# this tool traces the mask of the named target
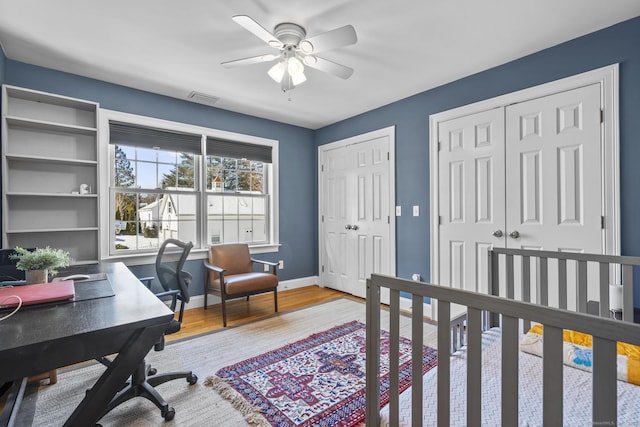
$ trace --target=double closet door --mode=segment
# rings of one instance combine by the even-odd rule
[[[601,104],[600,85],[595,84],[442,122],[438,129],[439,153],[439,284],[486,293],[488,289],[488,250],[495,247],[598,253],[603,251],[602,206],[603,195],[602,182]]]
[[[391,191],[390,184],[390,137],[382,132],[376,132],[369,135],[358,136],[353,143],[339,144],[334,148],[325,149],[320,152],[321,164],[320,186],[322,195],[321,206],[321,283],[326,286],[361,297],[366,297],[366,281],[372,273],[394,274],[392,228],[390,217]]]

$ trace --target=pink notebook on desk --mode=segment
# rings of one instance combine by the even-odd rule
[[[16,295],[20,297],[23,305],[29,305],[54,301],[67,300],[73,298],[75,294],[74,284],[73,280],[62,281],[42,284],[24,285],[2,288],[0,288],[0,308],[14,307],[18,305],[17,299],[13,298],[3,301],[8,297],[12,295]]]

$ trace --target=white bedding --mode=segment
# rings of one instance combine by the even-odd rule
[[[501,353],[500,329],[495,328],[483,334],[482,405],[482,425],[491,426],[500,425]],[[542,357],[519,352],[519,425],[524,426],[542,426]],[[564,365],[564,400],[563,405],[565,426],[584,426],[591,425],[591,402],[592,374]],[[451,365],[451,409],[450,418],[452,426],[466,426],[466,348],[452,354]],[[640,387],[618,380],[618,426],[640,425]],[[433,426],[437,424],[437,367],[424,374],[423,380],[423,426]],[[400,395],[400,426],[411,426],[411,387]],[[388,405],[381,410],[381,426],[388,426]]]

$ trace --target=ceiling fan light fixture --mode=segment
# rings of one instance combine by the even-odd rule
[[[311,55],[305,55],[303,58],[303,62],[305,65],[312,66],[316,64],[317,63],[317,59],[315,56]]]
[[[283,62],[279,62],[273,66],[268,70],[268,74],[275,82],[279,83],[282,81],[285,71],[285,66]]]
[[[287,69],[289,73],[289,74],[293,76],[304,72],[304,67],[302,63],[299,59],[295,57],[292,57],[287,59]]]
[[[313,53],[314,48],[312,43],[307,40],[302,40],[299,44],[299,49],[305,54],[309,54]]]
[[[291,74],[291,81],[294,86],[304,83],[307,79],[303,71],[295,74]]]

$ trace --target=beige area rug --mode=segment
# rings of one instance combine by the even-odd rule
[[[365,321],[365,303],[344,298],[295,311],[278,313],[266,319],[214,332],[194,338],[168,344],[162,352],[151,352],[146,359],[161,372],[191,369],[199,378],[198,383],[190,387],[185,380],[174,380],[156,388],[176,411],[174,420],[167,422],[161,417],[158,409],[144,398],[137,398],[123,404],[105,416],[100,422],[104,426],[247,426],[246,422],[239,411],[212,389],[203,385],[205,379],[224,367],[304,338],[310,335],[353,320]],[[22,412],[31,412],[34,418],[19,424],[43,427],[62,425],[105,368],[95,362],[89,366],[61,371],[56,385],[39,387],[38,392],[26,396]],[[437,348],[436,326],[425,324],[424,345]],[[401,316],[401,335],[410,337],[410,318]],[[388,313],[383,309],[381,327],[388,330]]]

